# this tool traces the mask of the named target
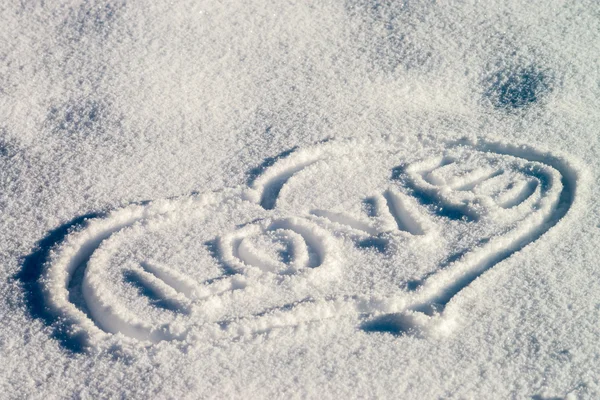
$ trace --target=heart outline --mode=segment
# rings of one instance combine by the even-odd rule
[[[89,235],[82,245],[85,249],[84,254],[74,254],[66,268],[65,273],[54,276],[49,272],[56,261],[56,254],[45,265],[46,270],[40,281],[44,291],[46,305],[57,319],[62,319],[62,323],[72,327],[68,335],[75,336],[84,333],[85,341],[90,345],[105,335],[88,317],[79,315],[71,309],[66,310],[64,302],[60,304],[54,302],[56,293],[69,304],[68,287],[70,276],[76,267],[84,262],[89,250],[116,231],[142,218],[167,213],[175,207],[183,206],[191,201],[185,198],[177,200],[152,202],[150,206],[146,205],[133,205],[121,212],[115,212],[108,216],[111,222],[104,227],[90,224],[82,232]],[[557,204],[550,208],[555,208],[554,213],[542,221],[540,232],[530,233],[527,238],[518,238],[514,240],[516,244],[491,262],[490,266],[485,267],[468,283],[457,289],[445,302],[448,303],[474,280],[499,262],[509,257],[540,237],[561,220],[567,213],[575,201],[581,173],[571,162],[562,157],[538,151],[529,147],[522,147],[506,144],[481,140],[464,140],[451,146],[469,146],[483,151],[523,158],[532,162],[542,162],[559,171],[562,188]],[[323,309],[319,310],[320,318],[329,313],[334,316],[343,314],[345,309],[350,309],[349,313],[370,311],[373,315],[373,306],[378,310],[374,313],[380,313],[387,317],[394,314],[398,314],[397,320],[403,324],[410,319],[409,326],[418,326],[429,320],[436,310],[424,313],[428,318],[414,314],[425,310],[411,310],[403,314],[397,309],[406,308],[404,305],[396,308],[380,304],[370,304],[362,300],[350,307],[342,301],[336,300],[329,303],[329,311]],[[249,189],[231,189],[246,200],[257,201],[257,189],[260,185],[260,180],[255,180]],[[56,253],[61,252],[74,236],[68,234],[63,243],[56,248]],[[318,160],[305,156],[300,156],[307,167]],[[277,162],[260,177],[268,176],[273,170],[281,169]],[[263,194],[259,194],[258,203],[263,207],[266,203]],[[276,184],[275,189],[278,195],[285,182],[278,189]],[[301,167],[288,176],[289,179]],[[355,146],[357,142],[352,142],[350,146]],[[199,196],[201,202],[206,200]],[[289,157],[281,160],[291,160]]]

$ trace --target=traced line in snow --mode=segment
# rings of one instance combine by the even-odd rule
[[[45,287],[42,279],[46,262],[58,244],[64,242],[66,238],[78,229],[85,225],[88,220],[100,217],[100,214],[88,214],[76,218],[52,230],[39,242],[36,250],[23,259],[22,270],[15,276],[23,285],[27,307],[32,316],[40,319],[48,326],[52,327],[52,337],[57,340],[66,349],[78,353],[86,350],[87,338],[85,334],[64,329],[56,324],[56,314],[46,306],[45,296]]]
[[[310,211],[310,214],[324,218],[331,222],[349,227],[356,230],[374,237],[386,232],[399,231],[408,233],[412,235],[421,236],[426,234],[431,228],[431,223],[425,218],[423,214],[418,208],[414,200],[404,194],[392,189],[388,189],[381,195],[371,197],[365,200],[372,204],[374,209],[370,218],[370,222],[363,221],[344,213],[318,209]]]
[[[230,234],[223,236],[219,241],[219,252],[224,262],[237,272],[244,274],[250,269],[255,268],[265,273],[271,273],[287,275],[299,273],[302,277],[311,274],[320,274],[323,278],[335,273],[337,266],[330,253],[330,249],[334,247],[333,239],[330,238],[328,232],[309,221],[302,218],[288,218],[269,221],[260,221],[256,224],[248,225]],[[276,261],[268,259],[266,255],[259,253],[247,246],[248,239],[266,234],[272,232],[282,234],[290,240],[293,251],[287,269],[279,268]]]
[[[456,158],[444,157],[413,164],[403,169],[418,199],[437,208],[472,214],[475,223],[482,217],[496,213],[501,208],[519,218],[512,228],[468,251],[439,271],[428,276],[415,291],[381,299],[362,298],[358,295],[325,301],[302,302],[295,306],[283,306],[263,315],[239,319],[228,327],[246,334],[255,334],[281,327],[345,316],[371,316],[364,328],[368,331],[421,329],[426,331],[433,325],[446,329],[453,324],[449,317],[442,323],[448,303],[485,272],[542,236],[565,216],[576,199],[579,172],[565,159],[530,148],[480,141],[457,147],[453,151],[481,152],[489,156],[515,158],[514,164],[527,183],[507,188],[496,196],[478,195],[472,191],[509,171],[501,169],[475,169],[458,179],[446,181],[443,174],[432,174],[436,169],[447,167],[445,173],[451,170],[450,164],[460,163]],[[151,291],[151,296],[183,314],[195,315],[195,308],[220,296],[256,283],[246,276],[284,275],[281,279],[314,285],[326,285],[339,276],[340,259],[333,236],[306,216],[257,220],[217,240],[219,257],[237,274],[204,285],[188,281],[187,277],[149,260],[131,274],[136,283]],[[115,233],[139,222],[159,218],[184,206],[200,213],[205,200],[185,199],[132,206],[110,213],[106,217],[90,220],[82,230],[69,234],[50,256],[40,281],[48,310],[69,327],[70,334],[85,334],[89,345],[106,336],[105,332],[118,333],[141,340],[154,342],[186,338],[189,328],[167,324],[158,325],[140,319],[113,299],[110,292],[102,289],[102,271],[107,263],[93,253]],[[299,159],[292,157],[278,161],[255,180],[253,189],[260,205],[267,210],[277,206],[277,195],[293,175],[323,158],[323,151],[299,152]],[[432,229],[409,196],[387,189],[375,202],[384,201],[398,228],[413,235],[423,235]],[[289,259],[273,263],[253,242],[253,238],[265,234],[275,234],[290,245]],[[315,209],[312,213],[372,235],[380,233],[380,229],[339,213]],[[77,268],[85,268],[82,291],[92,319],[69,300],[69,285]],[[392,180],[402,175],[395,171]]]
[[[537,209],[506,234],[493,238],[480,248],[470,252],[442,271],[430,277],[419,290],[408,309],[430,316],[443,312],[452,299],[486,271],[538,239],[559,222],[567,213],[575,201],[577,192],[578,171],[565,159],[527,147],[521,147],[483,141],[473,145],[476,150],[520,158],[533,163],[544,165],[536,171],[536,177],[544,182],[543,197],[531,207]]]
[[[155,327],[136,317],[121,305],[115,304],[110,291],[100,289],[104,286],[102,275],[97,273],[104,269],[103,260],[98,260],[95,253],[103,243],[116,233],[139,222],[165,215],[193,202],[200,209],[210,196],[198,199],[164,200],[143,205],[134,205],[112,212],[101,218],[89,219],[81,230],[67,235],[62,243],[54,248],[45,264],[45,270],[40,278],[45,306],[70,335],[80,337],[83,347],[90,346],[105,337],[106,332],[123,334],[130,337],[154,342],[184,338],[184,331],[171,331],[168,326]],[[164,304],[185,314],[191,312],[188,299],[154,274],[162,275],[173,285],[178,286],[174,275],[169,276],[159,268],[147,264],[140,266],[139,270],[129,271],[127,275],[138,289],[150,290],[146,293],[162,300]],[[75,271],[81,268],[85,270],[81,288],[86,307],[90,315],[77,308],[70,300],[69,286]]]
[[[432,174],[437,168],[444,168],[455,164],[457,162],[452,158],[446,157],[428,160],[412,164],[403,169],[407,179],[405,185],[412,191],[412,195],[422,204],[430,207],[432,212],[439,216],[453,220],[462,220],[477,221],[480,217],[479,212],[467,203],[448,195],[450,188],[438,177]],[[396,179],[403,175],[399,174]]]
[[[370,224],[366,222],[361,221],[347,214],[343,213],[316,209],[318,210],[312,210],[311,214],[316,216],[325,218],[330,221],[338,224],[347,226],[353,229],[366,233],[370,235],[376,235],[380,233],[378,229]]]
[[[81,329],[87,334],[86,343],[92,337],[102,336],[103,332],[85,314],[69,301],[68,287],[73,274],[76,269],[86,265],[94,252],[103,241],[119,230],[130,225],[144,217],[144,210],[143,206],[135,206],[109,214],[106,218],[89,220],[83,230],[69,235],[59,248],[55,249],[46,265],[46,270],[40,279],[42,284],[45,300],[45,304],[51,314],[62,319],[64,323],[73,327],[77,332]]]
[[[178,292],[183,294],[189,299],[197,299],[202,297],[202,287],[189,280],[189,277],[177,272],[171,268],[167,268],[157,263],[146,261],[141,263],[142,268]]]
[[[271,210],[275,208],[280,191],[293,175],[315,163],[317,161],[311,161],[309,162],[305,162],[285,170],[273,177],[263,184],[262,193],[260,201],[260,205],[267,210]]]
[[[171,311],[186,314],[190,314],[190,305],[189,301],[171,287],[154,275],[141,269],[131,269],[123,272],[124,280],[136,288],[143,296],[147,297],[152,305],[161,308]]]
[[[467,176],[463,177],[460,182],[458,182],[449,186],[453,189],[461,191],[472,191],[475,187],[488,180],[504,174],[504,169],[477,169]]]
[[[410,199],[405,195],[393,190],[388,190],[383,194],[390,212],[396,222],[398,229],[409,233],[413,235],[423,235],[426,233],[426,229],[415,215],[415,207],[409,207]]]
[[[294,175],[318,161],[322,158],[322,150],[318,149],[314,151],[300,150],[285,152],[285,158],[275,158],[261,169],[260,174],[255,176],[251,184],[250,189],[245,195],[248,200],[258,203],[266,210],[273,210],[276,206],[280,193],[282,189]]]
[[[520,182],[510,189],[502,193],[495,199],[499,206],[506,209],[512,208],[518,206],[524,202],[533,195],[538,187],[539,182],[536,178],[531,180],[525,181]]]
[[[260,325],[266,332],[270,327],[293,326],[313,320],[336,318],[346,315],[360,315],[371,316],[361,327],[366,331],[384,331],[399,334],[410,332],[418,334],[445,334],[451,330],[456,322],[444,312],[448,304],[460,293],[485,272],[538,239],[564,218],[576,199],[579,172],[565,159],[527,147],[521,147],[482,141],[471,145],[474,150],[517,158],[526,163],[536,163],[528,168],[529,172],[534,179],[540,182],[537,186],[541,196],[531,204],[527,204],[530,213],[513,228],[504,234],[495,237],[449,264],[447,268],[431,275],[413,295],[386,299],[380,301],[356,298],[335,300],[325,303],[302,305],[283,316],[274,316],[253,323]],[[518,207],[534,195],[529,190],[515,202]],[[491,173],[487,179],[491,179],[500,174]],[[479,183],[487,180],[482,178]]]

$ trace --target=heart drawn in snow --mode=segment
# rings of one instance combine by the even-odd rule
[[[214,337],[238,337],[337,318],[355,318],[364,331],[421,332],[452,325],[447,309],[462,291],[485,272],[544,234],[564,217],[574,201],[578,175],[565,159],[527,147],[480,141],[432,144],[396,142],[388,139],[327,141],[271,159],[251,172],[248,186],[197,195],[133,205],[87,221],[66,235],[49,253],[40,282],[45,306],[68,333],[90,347],[115,334],[143,341],[192,340],[202,334]]]

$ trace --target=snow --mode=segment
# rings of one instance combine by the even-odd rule
[[[54,2],[6,2],[0,6],[0,222],[0,398],[373,398],[599,398],[600,288],[600,208],[598,187],[600,106],[600,6],[594,1],[417,2],[411,1],[333,0],[312,2],[218,1],[143,2],[62,0]]]

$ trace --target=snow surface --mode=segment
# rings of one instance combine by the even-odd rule
[[[600,4],[596,1],[464,2],[348,0],[303,2],[223,1],[9,1],[0,4],[0,398],[475,398],[592,399],[600,397],[600,189]]]

